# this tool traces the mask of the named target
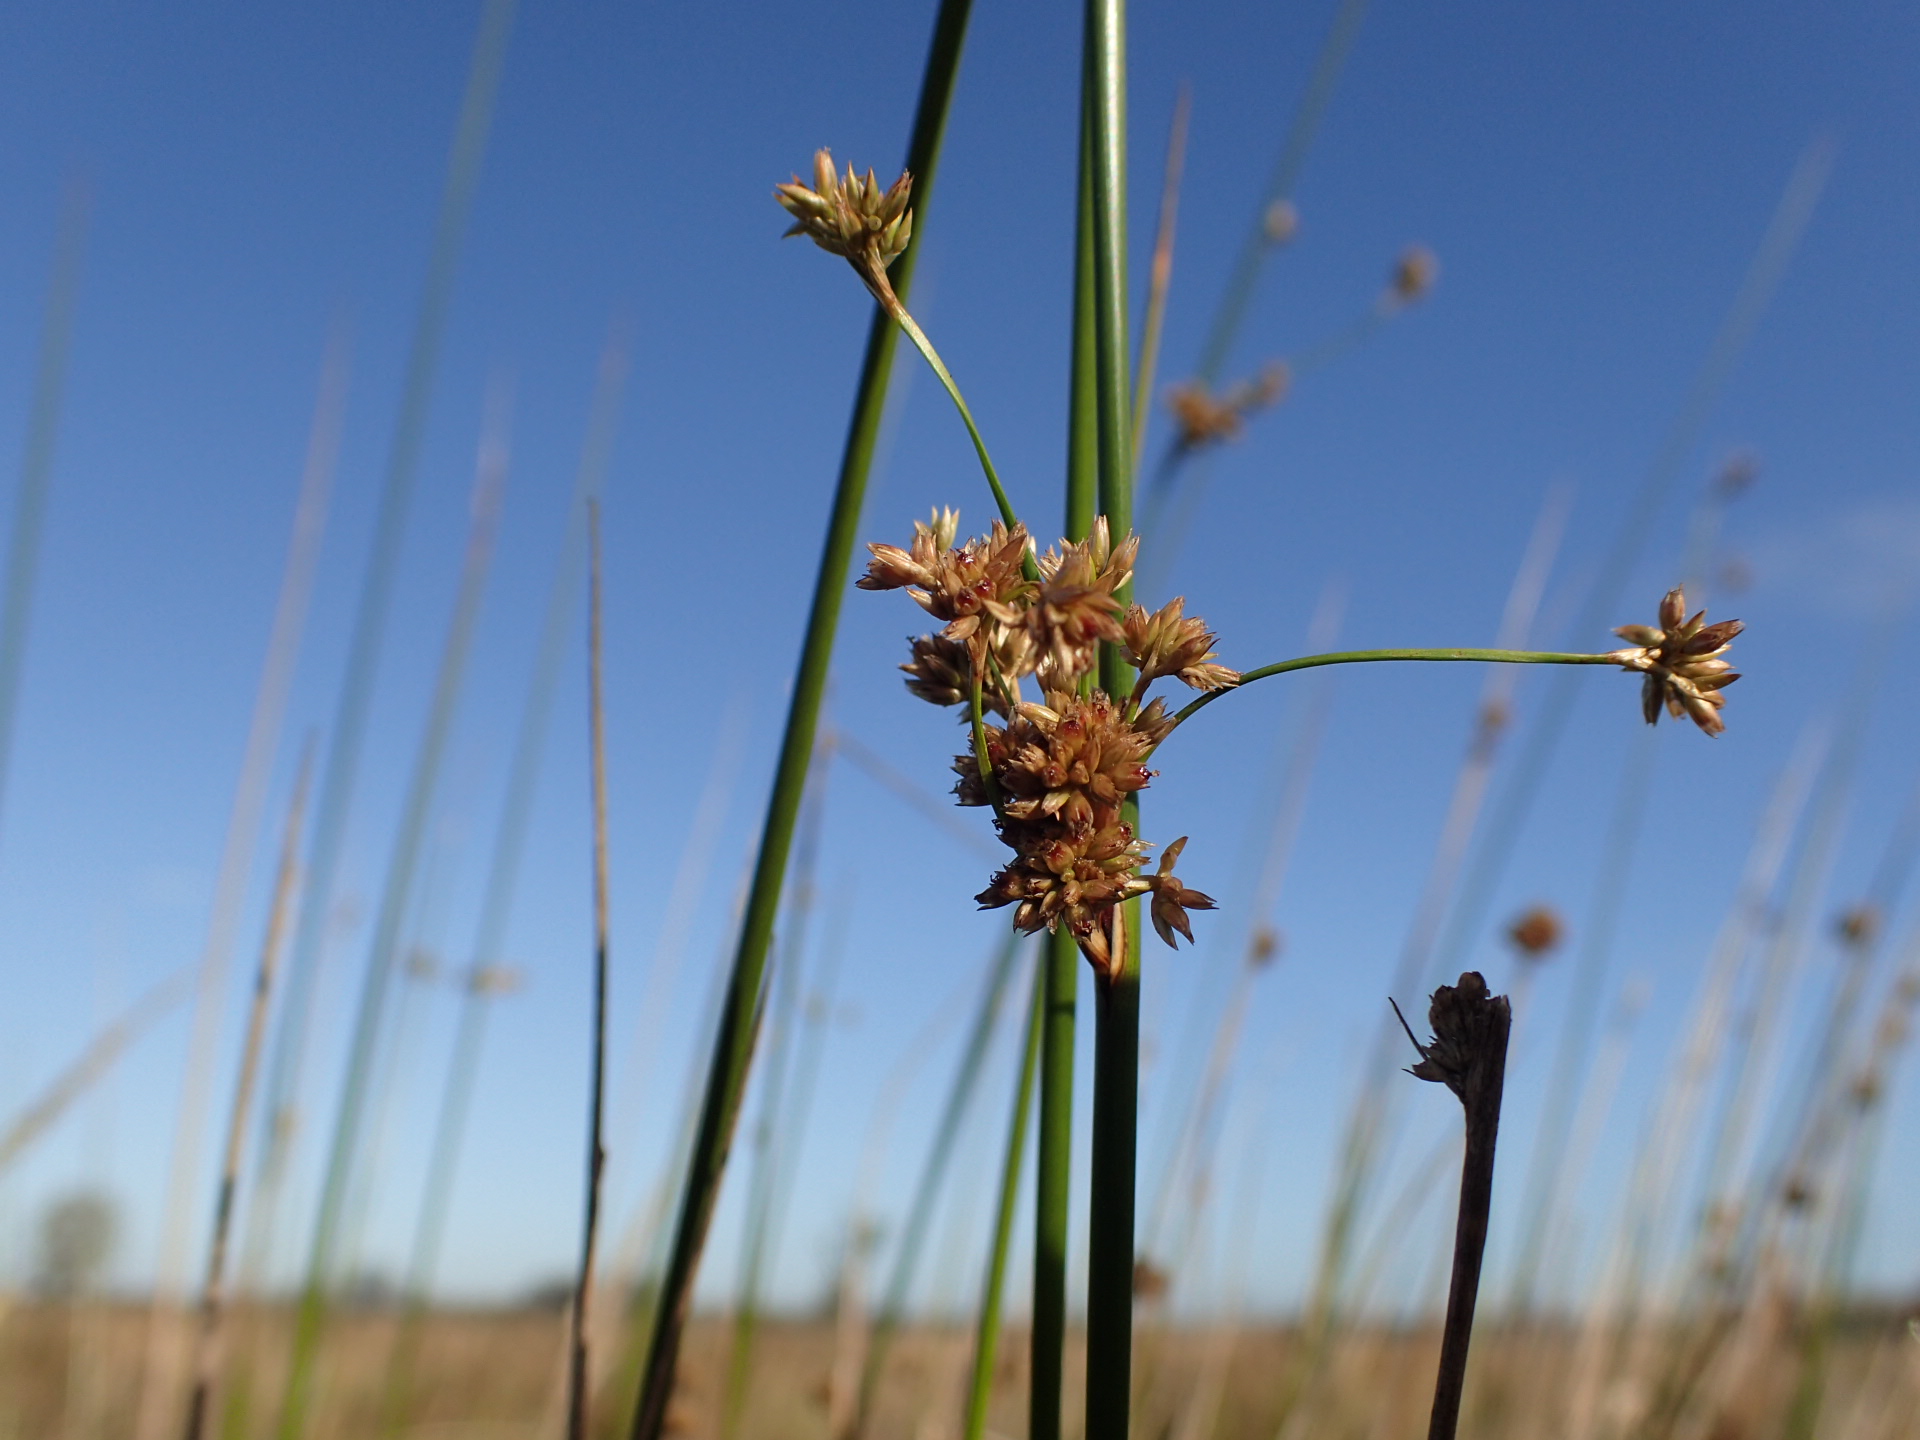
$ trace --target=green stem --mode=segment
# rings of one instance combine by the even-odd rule
[[[984,1433],[1000,1330],[1005,1275],[1037,1068],[1042,1034],[1047,1016],[1047,965],[1044,956],[1035,969],[1035,985],[1005,1156],[992,1251],[990,1255],[976,1337],[976,1347],[964,1431],[965,1440],[980,1440]]]
[[[1005,491],[978,427],[964,398],[950,372],[927,336],[903,305],[892,307],[893,318],[925,359],[952,400],[967,430],[1003,521],[1010,528],[1020,523],[1017,515]]]
[[[1461,662],[1577,665],[1618,664],[1609,655],[1571,652],[1545,652],[1475,648],[1415,648],[1336,652],[1300,657],[1244,672],[1237,687],[1203,693],[1173,715],[1177,726],[1223,695],[1270,676],[1329,665],[1384,662]]]
[[[1047,940],[1047,1017],[1043,1033],[1036,1163],[1037,1177],[1028,1428],[1029,1440],[1060,1440],[1067,1316],[1066,1278],[1071,1188],[1071,1154],[1077,996],[1080,955],[1070,934],[1058,929]],[[1071,541],[1083,540],[1091,530],[1097,509],[1098,411],[1093,276],[1093,225],[1090,114],[1083,96],[1070,375],[1070,404],[1064,535]]]
[[[895,348],[894,322],[882,308],[873,317],[759,850],[711,1062],[706,1090],[630,1433],[634,1440],[658,1440],[664,1429],[696,1272],[720,1188],[751,1060],[753,1031],[783,880],[809,764]],[[971,0],[943,0],[936,20],[905,167],[917,177],[922,234],[937,172],[942,134],[964,42]],[[896,262],[892,284],[908,292],[916,253],[912,248]]]
[[[1136,899],[1115,912],[1113,968],[1096,983],[1096,1040],[1091,1154],[1086,1409],[1086,1440],[1128,1440],[1130,1411],[1139,1043],[1140,908]],[[1088,0],[1085,13],[1087,157],[1091,176],[1099,505],[1115,538],[1131,530],[1134,462],[1126,316],[1125,79],[1125,12],[1122,0]],[[1101,646],[1100,685],[1112,697],[1129,693],[1135,676],[1119,646]],[[1138,802],[1130,797],[1123,809],[1124,821],[1138,828]],[[1132,597],[1130,584],[1116,596],[1124,603]]]

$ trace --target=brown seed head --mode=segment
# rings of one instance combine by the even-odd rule
[[[1192,945],[1194,939],[1185,913],[1189,910],[1209,910],[1217,907],[1211,897],[1185,887],[1173,873],[1173,868],[1187,841],[1183,835],[1164,850],[1155,875],[1149,883],[1153,886],[1151,917],[1156,931],[1169,948],[1178,948],[1173,935],[1177,932]]]
[[[1009,529],[997,520],[988,536],[971,539],[957,548],[949,548],[958,518],[954,511],[937,512],[933,524],[916,523],[911,549],[872,543],[868,573],[855,582],[860,589],[875,590],[902,588],[933,617],[946,623],[943,638],[958,642],[970,640],[987,620],[1006,626],[1019,623],[1032,590],[1021,569],[1030,544],[1024,527]]]
[[[1719,713],[1725,702],[1722,690],[1740,677],[1722,657],[1744,626],[1739,619],[1704,625],[1704,610],[1687,619],[1684,592],[1677,586],[1662,599],[1658,626],[1632,625],[1617,627],[1615,633],[1630,642],[1631,648],[1608,653],[1609,660],[1645,675],[1642,694],[1643,713],[1648,724],[1655,724],[1663,707],[1674,717],[1689,716],[1707,735],[1718,736],[1725,728]]]
[[[1408,1071],[1418,1078],[1447,1085],[1469,1108],[1490,1098],[1497,1107],[1511,1022],[1510,1004],[1505,996],[1492,996],[1479,972],[1464,972],[1455,986],[1440,986],[1431,997],[1429,1019],[1434,1039],[1423,1046],[1401,1020],[1422,1059]]]
[[[1229,687],[1239,682],[1239,672],[1212,662],[1215,654],[1212,647],[1217,638],[1202,619],[1183,617],[1184,598],[1176,597],[1152,615],[1139,605],[1130,608],[1123,627],[1129,662],[1138,670],[1142,685],[1169,675],[1198,690],[1210,691]]]
[[[785,236],[805,235],[821,248],[846,259],[884,302],[893,298],[885,276],[887,267],[905,250],[911,238],[912,212],[908,207],[913,180],[905,171],[892,186],[882,190],[871,169],[862,178],[849,166],[844,176],[837,176],[829,150],[822,148],[814,156],[814,184],[809,187],[796,176],[790,182],[775,186],[774,197],[796,219]]]
[[[1115,593],[1130,581],[1138,547],[1138,537],[1127,536],[1117,547],[1111,544],[1107,519],[1101,515],[1084,541],[1063,544],[1038,559],[1043,582],[1032,606],[1026,613],[1026,626],[1036,655],[1046,670],[1041,679],[1047,689],[1068,689],[1094,668],[1098,642],[1118,643],[1123,638],[1119,617],[1124,606]]]

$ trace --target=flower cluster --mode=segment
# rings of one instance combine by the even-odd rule
[[[897,304],[886,276],[887,267],[907,248],[912,233],[911,176],[906,173],[883,191],[870,168],[862,178],[849,166],[844,176],[837,175],[830,152],[823,148],[814,156],[814,185],[806,185],[797,178],[775,187],[775,198],[796,219],[785,235],[806,235],[819,247],[847,260],[880,300]]]
[[[994,807],[997,832],[1015,854],[977,898],[984,909],[1014,905],[1014,924],[1026,933],[1065,925],[1094,966],[1112,976],[1124,961],[1118,907],[1124,899],[1151,894],[1151,922],[1168,945],[1193,937],[1186,911],[1215,908],[1211,897],[1186,887],[1172,872],[1186,839],[1167,845],[1153,874],[1140,873],[1148,851],[1124,812],[1125,801],[1151,782],[1147,759],[1176,723],[1162,699],[1146,699],[1153,682],[1170,677],[1203,692],[1234,685],[1239,674],[1214,660],[1215,635],[1177,599],[1152,614],[1120,598],[1134,571],[1138,540],[1113,541],[1104,517],[1086,538],[1037,555],[1023,527],[995,524],[988,534],[956,544],[957,515],[944,509],[916,525],[908,547],[872,543],[868,571],[856,583],[867,590],[904,589],[943,629],[914,639],[905,671],[910,692],[931,703],[963,709],[977,723],[975,749],[954,759],[960,804]],[[1116,645],[1139,674],[1131,693],[1117,700],[1091,683],[1102,643]],[[1034,679],[1040,698],[1029,700],[1022,682]]]
[[[1615,633],[1632,647],[1609,653],[1608,658],[1626,668],[1644,673],[1642,696],[1643,714],[1648,724],[1656,723],[1663,707],[1676,719],[1686,714],[1709,736],[1718,736],[1725,728],[1719,712],[1726,702],[1721,690],[1741,677],[1723,657],[1744,626],[1739,619],[1704,625],[1704,609],[1687,619],[1684,589],[1676,587],[1661,600],[1658,626],[1628,625],[1617,627]]]

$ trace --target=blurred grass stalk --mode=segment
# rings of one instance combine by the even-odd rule
[[[852,1418],[841,1440],[859,1440],[870,1422],[887,1359],[900,1325],[948,1167],[977,1088],[1019,952],[1019,934],[1010,928],[1003,936],[988,971],[988,977],[915,1189],[890,1273],[881,1308],[868,1341]],[[1074,962],[1078,964],[1078,950],[1069,945]]]
[[[634,1440],[658,1440],[665,1427],[695,1275],[720,1187],[745,1086],[773,927],[814,740],[897,337],[894,321],[876,305],[869,326],[867,344],[752,883],[725,1000],[671,1253],[659,1296],[631,1430]],[[936,21],[905,164],[916,182],[916,218],[922,237],[937,173],[940,144],[963,46],[971,0],[943,0]],[[907,300],[918,247],[911,247],[892,267],[894,291]]]
[[[1002,1313],[1003,1292],[1014,1219],[1017,1206],[1042,1035],[1045,1029],[1048,1005],[1047,959],[1043,952],[1035,965],[1032,1002],[1021,1048],[1021,1063],[1015,1088],[990,1251],[976,1326],[974,1356],[963,1428],[963,1440],[983,1440],[994,1378]]]
[[[409,1392],[451,1205],[490,1005],[510,978],[503,967],[505,933],[515,894],[562,661],[571,636],[587,549],[588,508],[603,493],[628,367],[630,344],[624,325],[615,322],[602,351],[586,431],[536,657],[515,740],[502,807],[495,835],[447,1073],[437,1116],[403,1290],[402,1313],[389,1360],[384,1434],[394,1435],[405,1425]]]
[[[310,1421],[318,1346],[326,1320],[349,1188],[358,1161],[389,987],[400,958],[402,931],[415,890],[414,879],[464,681],[480,604],[492,559],[507,465],[503,392],[496,390],[479,450],[469,533],[455,604],[403,806],[374,927],[296,1316],[291,1352],[276,1433],[280,1440],[297,1440]]]
[[[368,566],[362,583],[318,796],[304,898],[289,957],[284,1000],[273,1046],[264,1105],[262,1145],[248,1227],[247,1270],[264,1264],[274,1245],[279,1206],[298,1128],[298,1105],[312,994],[333,913],[335,891],[405,529],[417,475],[457,266],[486,147],[518,0],[484,0],[455,132],[403,380],[400,407],[387,460]]]
[[[0,817],[4,807],[32,607],[52,477],[54,453],[65,396],[75,310],[90,208],[89,191],[75,179],[65,186],[27,417],[18,492],[11,524],[4,597],[0,605]]]
[[[592,841],[593,961],[591,1067],[588,1112],[588,1136],[580,1258],[571,1301],[568,1377],[567,1440],[587,1440],[590,1401],[588,1324],[593,1293],[605,1159],[604,1122],[609,952],[606,769],[603,657],[602,550],[598,499],[589,498],[587,505],[589,552],[589,722]]]
[[[1368,0],[1339,0],[1332,24],[1318,55],[1305,93],[1282,144],[1262,200],[1215,313],[1196,373],[1198,380],[1209,387],[1217,385],[1236,336],[1250,306],[1264,262],[1276,247],[1267,220],[1275,206],[1290,200],[1313,139],[1331,99],[1366,12]]]
[[[751,1388],[752,1363],[760,1316],[761,1292],[769,1262],[769,1242],[776,1223],[775,1208],[780,1159],[791,1140],[784,1131],[790,1071],[796,1050],[803,1003],[802,973],[809,925],[817,895],[817,873],[827,785],[831,774],[831,750],[823,741],[813,766],[799,824],[792,885],[788,886],[784,932],[776,935],[777,952],[771,964],[771,1021],[758,1118],[751,1134],[747,1168],[748,1195],[720,1432],[724,1440],[737,1436]]]
[[[251,997],[241,1060],[234,1087],[192,1352],[188,1372],[190,1386],[183,1432],[184,1440],[204,1440],[213,1390],[219,1379],[226,1308],[227,1260],[246,1132],[249,1125],[270,1007],[288,916],[297,892],[299,843],[311,777],[313,748],[310,742],[303,757],[285,824],[277,873]]]
[[[212,1069],[224,1010],[226,977],[258,841],[268,782],[281,743],[288,701],[311,601],[336,467],[347,386],[347,345],[343,327],[336,326],[327,345],[284,569],[231,808],[199,970],[185,1076],[176,1120],[160,1252],[147,1320],[148,1336],[140,1372],[136,1434],[139,1440],[158,1440],[178,1413],[178,1379],[186,1362],[179,1310],[184,1281],[190,1205],[199,1162],[200,1138],[211,1100]],[[299,810],[304,815],[305,761]]]

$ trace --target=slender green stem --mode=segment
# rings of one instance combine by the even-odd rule
[[[975,1354],[964,1431],[965,1440],[981,1440],[985,1427],[1000,1330],[1005,1275],[1040,1050],[1047,1010],[1047,965],[1044,955],[1035,969],[1033,994],[1005,1156],[994,1234],[977,1328]]]
[[[884,404],[895,344],[894,319],[880,308],[873,317],[759,850],[713,1052],[701,1114],[630,1432],[634,1440],[657,1440],[664,1430],[696,1272],[719,1192],[750,1064],[757,1011],[785,872],[823,701],[839,615]],[[937,15],[905,166],[917,178],[917,217],[924,235],[946,117],[963,47],[971,0],[944,0]],[[917,250],[909,249],[895,264],[891,284],[908,293]]]
[[[1239,686],[1203,693],[1174,714],[1175,725],[1181,723],[1222,696],[1258,680],[1285,673],[1330,665],[1384,662],[1461,662],[1576,665],[1618,664],[1607,654],[1568,652],[1545,652],[1473,648],[1419,648],[1337,652],[1299,657],[1242,673]]]
[[[1010,528],[1019,523],[1017,515],[1005,491],[978,427],[964,398],[950,372],[927,336],[904,306],[900,305],[893,313],[893,317],[930,366],[953,402],[966,428],[1003,520]]]

